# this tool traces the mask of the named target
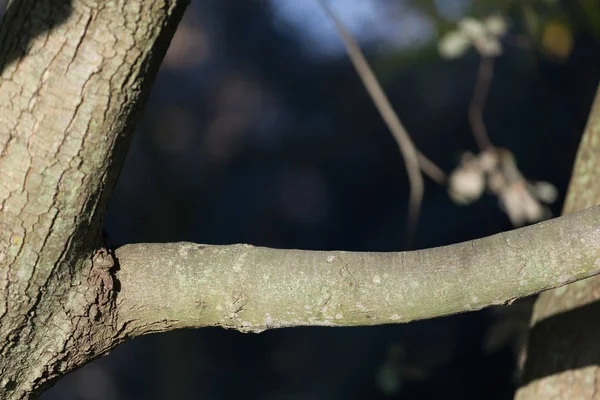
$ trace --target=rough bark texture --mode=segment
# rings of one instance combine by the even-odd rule
[[[117,260],[99,248],[98,234],[106,202],[124,158],[128,139],[161,59],[183,11],[185,1],[99,0],[22,0],[10,2],[0,33],[0,399],[21,399],[33,397],[54,380],[107,351],[129,337],[181,327],[222,326],[247,331],[298,325],[361,325],[400,322],[478,309],[587,277],[600,271],[600,207],[519,230],[453,246],[406,253],[364,253],[289,251],[244,246],[206,246],[183,243],[126,246],[116,251]],[[578,158],[597,176],[590,179],[572,192],[583,193],[598,177],[598,135],[600,123],[596,119],[588,130],[595,133]],[[539,307],[538,315],[552,315]],[[580,304],[582,299],[576,298],[568,304]]]
[[[543,293],[536,302],[533,313],[522,386],[515,397],[519,400],[540,399],[600,399],[600,305],[597,301],[600,297],[600,277],[594,277],[561,288]],[[567,214],[600,204],[600,88],[599,86],[578,152],[563,213]]]
[[[0,399],[20,399],[32,396],[56,378],[101,354],[123,338],[115,329],[114,290],[109,270],[111,258],[100,252],[92,259],[96,247],[102,212],[123,160],[129,136],[161,59],[183,11],[185,1],[168,0],[160,1],[130,0],[106,1],[78,0],[20,0],[9,3],[0,31],[0,265]]]
[[[525,228],[459,244],[424,250],[398,253],[360,253],[356,252],[281,250],[255,247],[247,245],[215,246],[182,243],[126,245],[115,252],[120,266],[116,276],[120,289],[117,297],[118,327],[133,336],[185,327],[219,326],[246,331],[259,332],[272,328],[309,325],[336,326],[371,325],[403,322],[480,309],[486,306],[509,303],[516,298],[529,295],[598,273],[600,269],[600,206],[582,212]]]

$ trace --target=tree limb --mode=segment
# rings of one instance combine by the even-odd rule
[[[600,273],[600,207],[524,228],[464,243],[425,250],[395,253],[284,250],[255,247],[248,245],[215,246],[184,243],[126,245],[116,250],[120,270],[115,275],[121,287],[117,297],[119,330],[125,329],[133,336],[154,332],[186,327],[221,326],[247,332],[260,332],[266,329],[306,325],[333,326],[375,325],[402,322],[453,314],[511,302],[516,299]]]

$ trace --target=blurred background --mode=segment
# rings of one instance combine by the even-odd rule
[[[316,0],[193,0],[166,56],[110,204],[105,223],[106,237],[114,248],[128,243],[186,241],[215,244],[247,243],[280,248],[397,251],[408,249],[404,239],[409,189],[404,163],[395,141],[381,119],[349,61],[336,30]],[[217,329],[185,330],[135,339],[65,378],[41,398],[45,400],[168,399],[511,399],[518,380],[519,348],[525,336],[532,299],[511,306],[408,324],[363,328],[298,328],[270,331],[257,335]],[[440,56],[439,41],[468,15],[480,20],[492,14],[504,16],[509,30],[501,39],[502,53],[496,59],[483,117],[493,144],[511,149],[524,176],[553,183],[560,195],[551,207],[554,216],[560,214],[576,150],[600,76],[600,1],[590,0],[331,0],[330,5],[357,39],[416,146],[447,173],[457,166],[464,151],[478,151],[467,115],[482,58],[474,48],[451,60]],[[445,188],[427,178],[422,213],[412,248],[428,248],[486,236],[513,228],[494,196],[488,195],[468,206],[454,205]]]

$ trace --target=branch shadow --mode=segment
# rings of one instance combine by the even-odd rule
[[[0,60],[0,74],[14,62],[18,62],[28,54],[33,40],[65,22],[72,15],[72,0],[14,0],[9,2],[2,18],[2,22],[0,26],[0,49],[4,50]],[[15,32],[20,32],[16,36]]]
[[[600,302],[595,302],[590,304],[556,315],[539,322],[530,330],[528,342],[527,358],[534,362],[526,362],[522,377],[521,386],[525,386],[535,380],[567,371],[600,364]]]

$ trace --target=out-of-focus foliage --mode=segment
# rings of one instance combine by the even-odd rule
[[[468,204],[480,198],[485,189],[499,198],[500,206],[508,216],[514,226],[521,226],[527,223],[537,222],[551,217],[551,212],[544,204],[552,204],[558,197],[557,190],[551,183],[543,181],[537,182],[528,182],[518,168],[514,155],[509,151],[505,149],[494,148],[483,152],[476,156],[467,152],[462,155],[460,166],[451,173],[449,180],[449,193],[454,202],[461,204]]]
[[[373,56],[372,62],[381,81],[386,83],[399,68],[409,67],[423,63],[440,56],[439,48],[441,39],[457,29],[457,25],[462,19],[483,21],[493,15],[502,16],[508,25],[508,34],[500,40],[502,47],[510,46],[527,49],[553,62],[565,62],[573,50],[573,43],[576,37],[590,35],[600,41],[600,1],[595,0],[379,0],[388,10],[401,9],[409,3],[411,9],[418,10],[419,14],[433,23],[438,34],[431,36],[429,41],[422,42],[417,46],[399,49],[396,53],[389,50],[394,48],[393,43],[369,42],[364,43],[371,48],[371,54],[386,52],[385,61]],[[460,35],[451,37],[450,49],[459,53],[463,46],[468,49],[472,42]],[[400,37],[406,35],[406,24],[398,23],[397,33]],[[492,51],[497,47],[492,38],[485,43],[491,45]],[[341,4],[348,0],[336,0]]]
[[[566,59],[570,54],[572,49],[573,43],[572,33],[567,24],[563,22],[555,20],[550,20],[545,23],[543,30],[541,41],[541,48],[550,56],[558,57],[560,59]]]
[[[568,57],[572,49],[574,37],[583,33],[592,33],[596,38],[600,38],[600,2],[596,0],[480,0],[476,1],[468,0],[411,0],[412,4],[423,11],[436,22],[442,34],[451,30],[456,22],[467,17],[482,19],[491,13],[498,13],[509,19],[512,23],[512,33],[527,35],[529,45],[548,56],[560,60]]]
[[[499,15],[494,15],[481,20],[471,17],[466,17],[460,20],[457,25],[457,29],[448,32],[439,40],[439,50],[442,57],[452,59],[460,57],[466,52],[471,45],[476,49],[481,56],[486,57],[494,57],[502,54],[502,46],[500,42],[501,37],[505,35],[508,28],[505,19]]]

